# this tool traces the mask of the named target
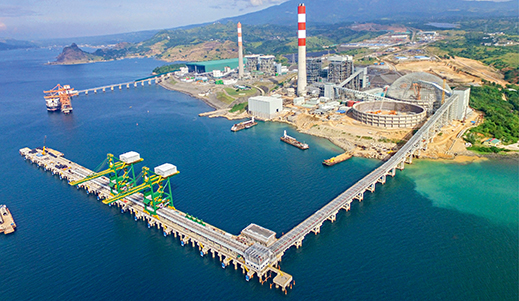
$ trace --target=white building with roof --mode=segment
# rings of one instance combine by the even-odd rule
[[[283,101],[281,97],[263,96],[257,96],[249,98],[248,103],[248,109],[251,114],[257,117],[265,119],[271,119],[276,117],[283,109]]]

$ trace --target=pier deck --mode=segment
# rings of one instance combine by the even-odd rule
[[[127,211],[135,216],[136,221],[140,219],[147,221],[148,227],[162,228],[164,236],[173,235],[179,238],[183,246],[191,243],[193,247],[198,247],[201,257],[210,253],[214,259],[217,255],[222,263],[222,268],[232,264],[235,269],[242,268],[243,273],[247,275],[249,280],[256,274],[261,281],[270,270],[271,265],[259,268],[254,267],[246,262],[246,251],[251,248],[256,248],[256,243],[245,237],[234,235],[205,222],[203,225],[191,220],[186,217],[186,213],[176,209],[164,208],[157,210],[157,215],[151,215],[144,210],[143,197],[142,193],[136,193],[112,204],[121,208],[121,214]],[[19,150],[20,154],[29,161],[69,182],[82,179],[90,175],[94,172],[64,157],[63,153],[47,148],[44,155],[41,149],[31,149],[26,147]],[[77,185],[78,189],[83,188],[89,193],[96,194],[98,199],[106,199],[112,197],[109,186],[109,179],[105,176]],[[276,280],[276,285],[286,292],[293,276],[283,273],[290,281]]]

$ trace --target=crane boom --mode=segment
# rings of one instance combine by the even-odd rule
[[[111,175],[110,180],[112,182],[115,180],[114,186],[118,192],[127,181],[126,180],[130,177],[129,173],[131,170],[133,178],[134,176],[133,171],[133,165],[143,161],[143,159],[139,157],[139,158],[130,163],[125,162],[121,161],[116,161],[113,154],[107,154],[107,159],[109,167],[105,170],[97,173],[92,174],[82,179],[76,181],[72,181],[68,184],[75,186],[92,180],[104,176]],[[125,171],[122,176],[119,176],[121,170]],[[132,179],[131,182],[135,182],[135,179]]]
[[[105,204],[110,204],[114,202],[141,191],[151,186],[156,185],[162,182],[163,178],[159,176],[155,175],[154,175],[149,178],[149,180],[142,184],[130,189],[127,191],[123,193],[121,193],[109,199],[103,200],[104,205]]]

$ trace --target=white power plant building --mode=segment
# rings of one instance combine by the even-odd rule
[[[271,119],[276,117],[283,109],[283,101],[281,97],[263,96],[257,96],[249,98],[248,103],[248,109],[251,114],[257,117],[265,119]]]

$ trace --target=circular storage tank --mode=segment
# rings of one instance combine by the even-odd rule
[[[426,119],[427,111],[422,107],[417,105],[404,102],[394,101],[369,101],[356,103],[351,110],[354,118],[363,123],[373,126],[389,128],[411,128],[416,126]]]

